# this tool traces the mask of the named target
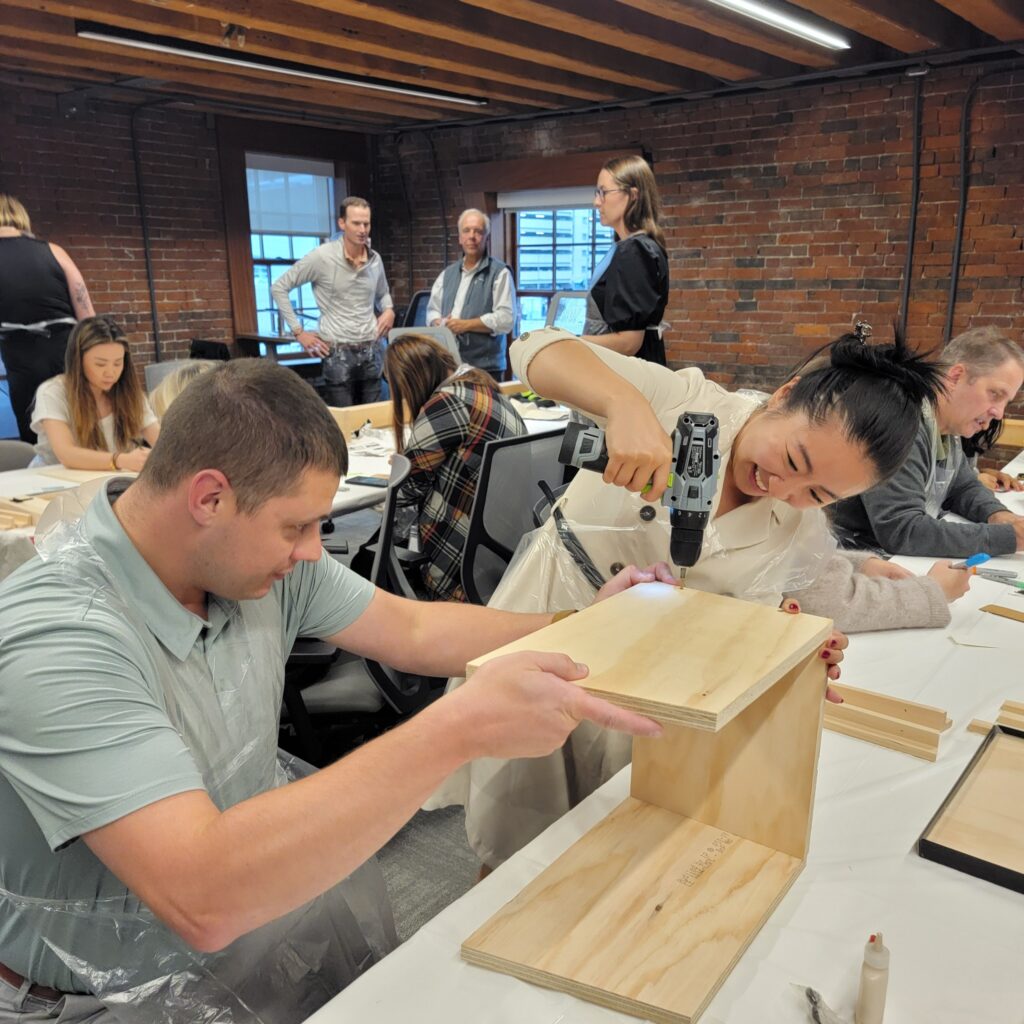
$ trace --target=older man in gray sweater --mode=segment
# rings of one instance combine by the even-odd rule
[[[832,512],[835,531],[843,547],[873,550],[895,554],[966,557],[982,551],[995,556],[1024,550],[1024,517],[1012,513],[981,483],[960,441],[987,429],[992,422],[1003,418],[1006,407],[1024,384],[1024,350],[994,328],[976,328],[959,335],[945,348],[946,388],[933,407],[925,407],[914,448],[903,467],[888,480],[860,496],[837,502]],[[944,518],[952,512],[967,522]]]

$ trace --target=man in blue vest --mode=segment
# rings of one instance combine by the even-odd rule
[[[490,228],[489,217],[478,209],[467,209],[458,219],[459,242],[464,256],[450,265],[440,274],[433,285],[427,312],[427,323],[433,326],[448,326],[456,336],[463,361],[498,376],[506,369],[506,337],[514,326],[516,294],[509,267],[486,252]]]

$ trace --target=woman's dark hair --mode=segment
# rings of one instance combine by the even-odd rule
[[[969,437],[961,437],[961,443],[965,455],[970,458],[986,454],[991,448],[995,446],[1002,432],[1004,421],[999,418],[991,421],[986,429],[978,432]]]
[[[784,400],[782,411],[801,411],[813,422],[820,423],[833,414],[841,419],[847,437],[862,446],[875,465],[880,481],[888,478],[900,468],[912,448],[920,423],[922,403],[935,401],[943,386],[943,369],[926,354],[910,351],[898,329],[891,345],[868,344],[856,333],[845,334],[811,355],[791,376],[796,382]]]
[[[450,352],[441,344],[432,338],[417,334],[406,334],[395,339],[386,347],[383,370],[392,394],[393,424],[397,451],[400,455],[404,450],[406,425],[415,420],[438,388],[456,373],[456,362]],[[500,390],[497,381],[482,369],[465,367],[458,380],[485,386],[494,391]]]

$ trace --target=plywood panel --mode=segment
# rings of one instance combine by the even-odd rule
[[[629,798],[464,943],[462,956],[472,962],[654,1021],[690,1022],[698,1017],[742,953],[802,869],[801,860],[668,811]]]
[[[617,704],[668,722],[676,722],[714,731],[722,727],[826,641],[832,624],[827,620],[807,615],[786,615],[772,608],[664,584],[641,584],[469,663],[467,674],[498,655],[527,650],[563,652],[588,665],[591,673],[582,683],[586,689]]]
[[[812,654],[717,733],[668,724],[661,739],[634,739],[631,795],[637,798],[800,858],[807,854],[826,676],[826,663]]]
[[[933,844],[966,858],[972,858],[980,865],[989,865],[1008,873],[1024,877],[1024,734],[999,730],[993,735],[967,770],[951,796],[923,837]],[[983,870],[970,872],[985,877]]]

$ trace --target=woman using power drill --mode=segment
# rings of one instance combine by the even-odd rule
[[[719,421],[720,464],[716,494],[699,561],[687,571],[686,586],[795,610],[797,597],[805,610],[832,617],[841,629],[941,624],[948,618],[946,586],[964,587],[964,574],[939,566],[932,580],[884,578],[903,572],[880,560],[859,567],[837,555],[822,508],[838,498],[863,492],[898,469],[913,443],[923,401],[933,398],[940,371],[902,345],[868,345],[856,334],[845,335],[823,350],[771,396],[727,391],[692,367],[677,372],[587,344],[562,331],[547,329],[526,334],[511,347],[513,366],[520,380],[541,394],[568,403],[596,419],[605,428],[609,459],[605,475],[580,471],[560,501],[561,530],[554,516],[525,542],[490,603],[509,610],[557,610],[583,607],[590,601],[597,578],[607,578],[623,564],[647,565],[667,558],[670,536],[668,511],[659,503],[673,459],[670,432],[683,412],[713,413]],[[481,762],[437,798],[466,804],[469,840],[485,864],[495,867],[627,763],[630,746],[599,730],[579,727],[557,754],[531,761]],[[848,606],[857,587],[857,622]],[[578,543],[566,546],[566,524]]]

